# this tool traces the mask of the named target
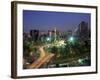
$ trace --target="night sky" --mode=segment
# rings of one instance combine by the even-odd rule
[[[38,29],[43,31],[52,30],[53,30],[55,26],[57,29],[57,30],[61,31],[66,31],[71,30],[73,31],[77,26],[78,28],[79,23],[82,21],[84,21],[88,23],[88,24],[90,28],[90,24],[91,16],[89,13],[78,13],[64,12],[58,12],[44,11],[39,11],[23,10],[23,28],[24,32],[28,32],[32,29]]]

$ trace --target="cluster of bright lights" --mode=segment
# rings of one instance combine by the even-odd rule
[[[64,40],[62,40],[58,42],[60,45],[65,45]]]

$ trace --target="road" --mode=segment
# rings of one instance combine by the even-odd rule
[[[45,47],[43,46],[36,46],[38,47],[40,52],[40,56],[37,60],[27,67],[29,69],[38,68],[45,63],[51,59],[54,55],[55,54],[49,53],[49,54],[45,52],[43,48]]]

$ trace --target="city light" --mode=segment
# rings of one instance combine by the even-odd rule
[[[79,59],[78,62],[80,63],[84,60],[81,59]]]
[[[62,40],[58,42],[60,45],[65,45],[64,40]]]
[[[72,37],[70,37],[70,41],[73,41],[75,39]]]
[[[75,41],[74,40],[74,37],[70,37],[68,41],[71,42]]]
[[[83,61],[83,59],[80,59],[77,61],[81,64],[83,64],[84,59]]]
[[[45,40],[50,41],[51,40],[50,37],[46,37],[48,38]]]

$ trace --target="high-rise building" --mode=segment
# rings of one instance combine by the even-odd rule
[[[79,39],[84,40],[88,40],[89,38],[90,31],[89,30],[88,23],[87,23],[83,21],[78,25],[78,29],[77,27],[74,33],[74,36],[78,38]]]
[[[51,39],[52,35],[52,31],[50,30],[48,30],[48,35]]]
[[[30,30],[30,34],[32,38],[33,41],[34,39],[34,42],[37,42],[39,38],[39,30]]]

